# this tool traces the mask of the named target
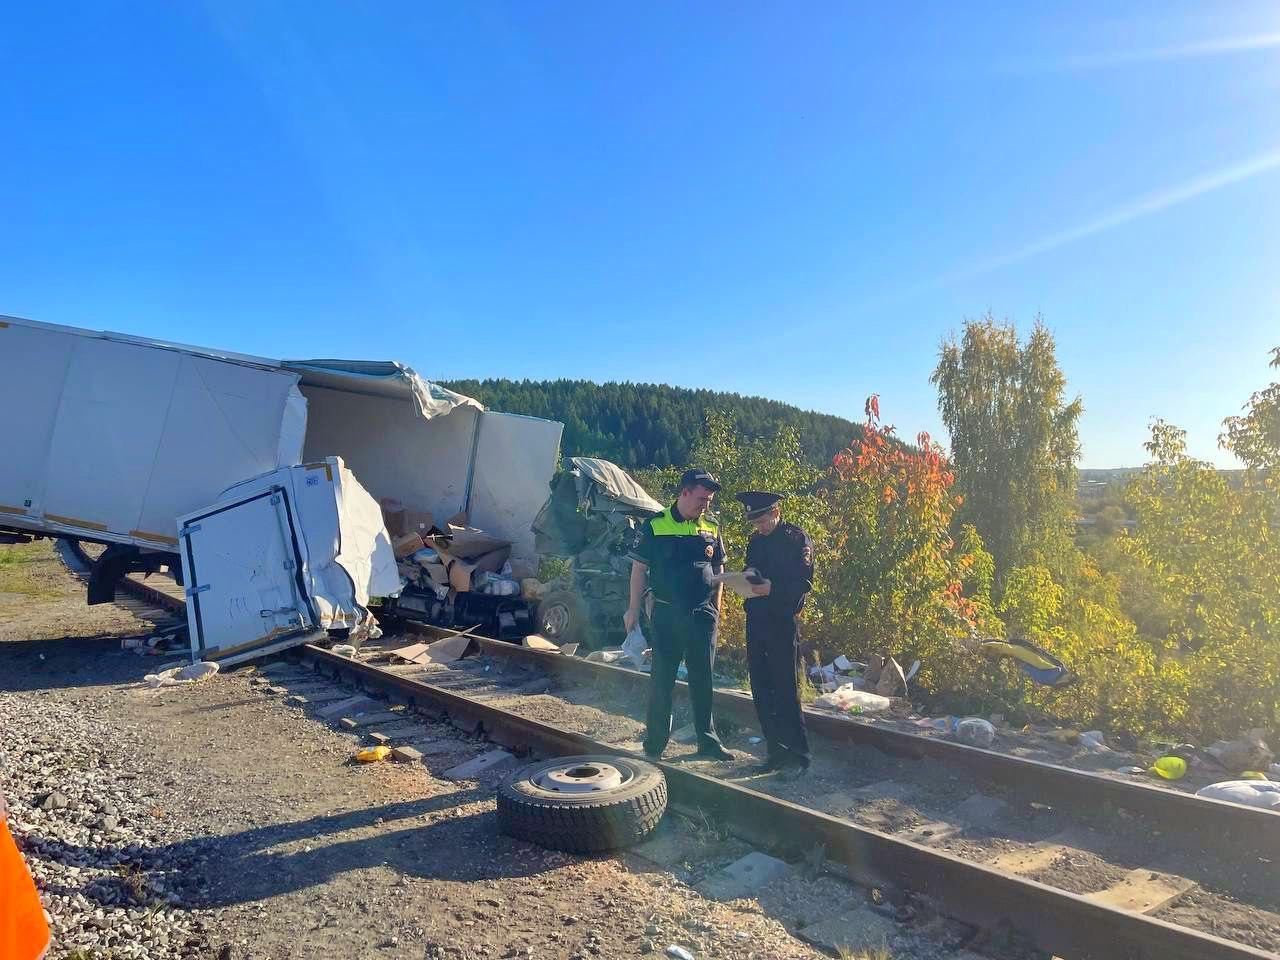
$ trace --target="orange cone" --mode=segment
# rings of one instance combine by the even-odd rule
[[[50,947],[50,933],[37,890],[8,828],[3,797],[0,794],[0,960],[39,960],[44,957]]]

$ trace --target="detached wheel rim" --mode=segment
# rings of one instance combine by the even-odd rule
[[[609,763],[596,760],[567,763],[549,768],[537,774],[532,780],[543,790],[565,794],[599,793],[615,790],[631,779],[630,773]]]
[[[565,635],[570,625],[571,615],[567,607],[562,604],[555,604],[543,612],[541,619],[541,630],[544,636],[557,637]]]

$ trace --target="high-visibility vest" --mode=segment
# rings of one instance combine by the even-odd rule
[[[694,519],[688,519],[680,521],[675,520],[670,505],[662,513],[652,518],[651,523],[652,529],[655,536],[697,536],[703,533],[718,535],[718,525],[702,515]]]
[[[9,830],[5,813],[3,796],[0,794],[0,960],[39,960],[44,957],[50,947],[50,933],[36,887]]]
[[[649,565],[649,581],[656,601],[675,604],[691,608],[710,603],[716,590],[708,584],[701,569],[714,557],[719,535],[719,526],[703,515],[693,519],[676,520],[669,505],[662,513],[651,518],[648,523],[653,535],[656,552]]]

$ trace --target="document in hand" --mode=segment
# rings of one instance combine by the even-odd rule
[[[712,584],[723,584],[743,598],[750,598],[756,596],[752,588],[771,582],[761,576],[754,568],[749,568],[740,572],[727,572],[709,577]]]

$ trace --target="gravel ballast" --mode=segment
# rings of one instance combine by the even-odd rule
[[[184,909],[202,845],[184,832],[182,818],[169,817],[145,786],[150,778],[130,731],[91,713],[32,694],[0,693],[0,771],[10,810],[10,827],[41,891],[56,946],[54,957],[78,950],[93,955],[139,958],[199,957],[208,950],[202,922]],[[177,787],[181,771],[174,771],[169,786]]]

